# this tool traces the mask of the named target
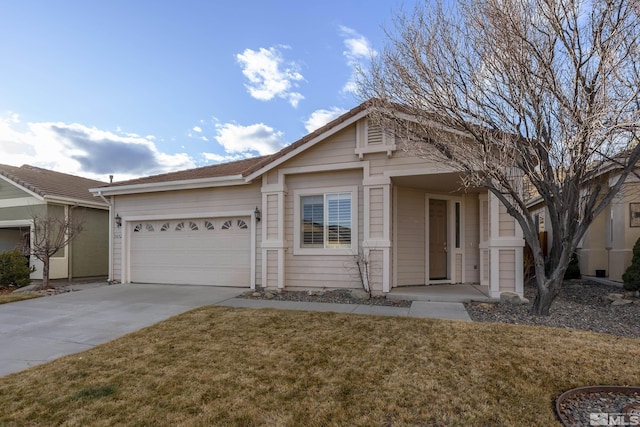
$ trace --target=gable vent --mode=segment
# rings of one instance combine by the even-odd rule
[[[383,133],[382,129],[380,125],[369,122],[368,126],[368,130],[367,145],[383,145]]]

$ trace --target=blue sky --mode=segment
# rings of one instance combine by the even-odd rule
[[[103,180],[112,174],[119,180],[273,153],[361,102],[352,91],[354,65],[368,65],[370,56],[382,51],[385,41],[384,28],[390,28],[392,16],[402,2],[377,0],[271,1],[160,0],[52,1],[4,1],[0,3],[0,163],[16,165],[28,164]]]

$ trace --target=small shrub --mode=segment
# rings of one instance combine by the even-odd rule
[[[633,254],[631,264],[626,270],[622,277],[624,289],[629,291],[633,291],[640,290],[640,237],[634,245],[633,250]]]
[[[578,258],[576,253],[574,252],[571,257],[567,268],[564,275],[564,280],[579,279],[581,278],[581,274],[580,269]]]
[[[30,275],[32,271],[28,264],[28,259],[17,249],[0,252],[0,287],[6,287],[11,286],[22,287],[30,284]]]

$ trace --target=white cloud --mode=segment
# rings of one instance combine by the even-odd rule
[[[206,152],[202,153],[203,157],[208,161],[218,163],[224,163],[244,159],[251,156],[243,155],[222,155],[215,153],[210,153]]]
[[[282,132],[276,131],[272,128],[262,123],[245,126],[239,125],[232,123],[216,124],[216,134],[215,139],[224,149],[228,155],[236,155],[241,154],[245,157],[250,157],[256,153],[260,155],[264,155],[271,154],[281,149],[285,144],[282,138]]]
[[[113,174],[116,180],[124,180],[136,177],[194,167],[194,161],[185,153],[171,154],[163,153],[158,150],[151,136],[144,137],[133,133],[127,133],[106,131],[76,123],[70,124],[59,122],[32,122],[22,123],[15,114],[7,117],[0,117],[0,150],[3,154],[2,162],[18,166],[28,164],[53,170],[87,177],[104,181],[108,180],[108,175]]]
[[[194,126],[192,129],[194,132],[201,133],[202,131],[201,127],[197,126]]]
[[[378,55],[378,53],[370,44],[368,39],[351,28],[344,26],[340,26],[340,30],[346,49],[343,53],[347,61],[347,64],[352,70],[351,76],[343,88],[343,92],[353,93],[357,93],[356,73],[358,68],[362,67],[363,63]]]
[[[267,48],[261,48],[257,51],[246,49],[241,53],[236,55],[236,59],[242,68],[242,72],[249,82],[245,86],[253,98],[266,101],[278,97],[286,100],[295,108],[304,97],[301,93],[296,91],[299,82],[305,80],[295,62],[285,63],[280,50],[274,47]]]
[[[313,112],[305,122],[305,127],[307,132],[311,132],[319,128],[328,123],[334,119],[345,113],[347,110],[337,107],[332,107],[329,109],[320,109]]]

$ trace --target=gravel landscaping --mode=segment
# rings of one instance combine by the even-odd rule
[[[254,299],[268,299],[281,301],[314,302],[349,304],[370,305],[404,307],[411,307],[411,301],[394,300],[388,299],[383,296],[374,296],[370,298],[367,296],[366,292],[358,290],[342,289],[322,291],[321,290],[305,291],[286,291],[276,292],[266,291],[262,288],[258,288],[254,291],[249,291],[239,296],[239,298]]]
[[[531,307],[536,291],[535,286],[525,286],[525,296],[530,302],[519,305],[509,304],[478,302],[473,302],[465,304],[466,309],[473,321],[536,325],[565,328],[572,328],[633,338],[640,338],[640,299],[636,296],[627,296],[619,300],[625,302],[618,303],[612,302],[608,296],[612,294],[624,294],[624,290],[619,287],[582,280],[571,280],[565,282],[561,290],[560,294],[552,304],[549,316],[534,316],[530,314]]]
[[[640,298],[636,296],[625,296],[619,300],[625,302],[612,302],[608,296],[612,294],[624,294],[624,290],[620,287],[583,280],[571,280],[564,283],[559,295],[553,303],[549,317],[530,315],[531,305],[535,297],[536,287],[532,285],[525,286],[525,296],[530,302],[523,304],[513,304],[493,302],[466,302],[465,307],[473,321],[536,325],[565,328],[573,328],[633,338],[640,338]],[[411,301],[390,300],[383,297],[366,298],[364,291],[352,290],[306,291],[290,291],[274,292],[258,289],[242,294],[240,298],[259,299],[270,299],[284,301],[316,302],[394,306],[407,307],[411,306]]]

